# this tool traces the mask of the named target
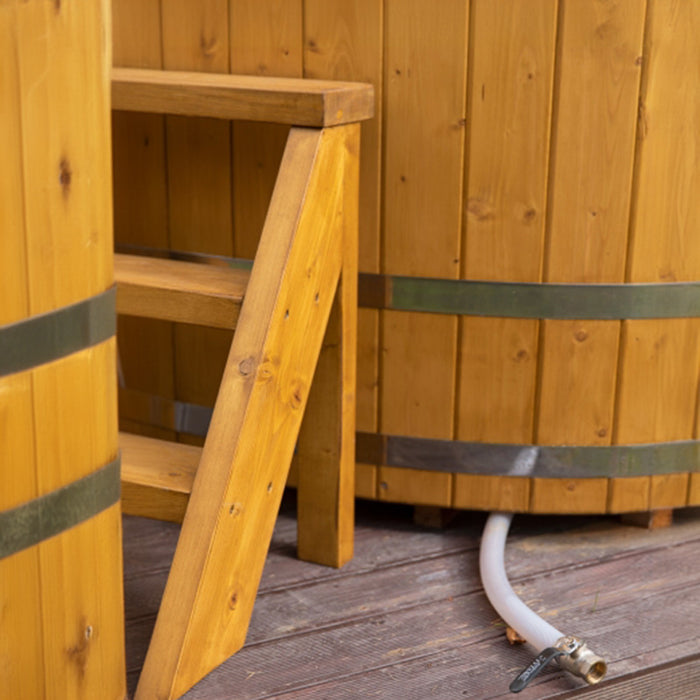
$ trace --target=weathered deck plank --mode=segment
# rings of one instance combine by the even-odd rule
[[[500,622],[482,593],[477,570],[478,546],[484,515],[464,513],[448,531],[430,531],[413,526],[408,509],[372,504],[359,508],[355,560],[338,572],[294,559],[295,525],[292,508],[283,508],[269,555],[246,646],[186,694],[186,700],[220,699],[401,697],[408,700],[436,697],[506,698],[511,677],[532,658],[529,650],[506,645]],[[700,617],[700,512],[682,512],[673,528],[652,532],[627,527],[611,519],[519,517],[508,545],[507,566],[513,585],[526,601],[547,611],[548,620],[565,631],[580,634],[609,660],[609,679],[592,692],[603,693],[609,683],[623,698],[638,692],[649,698],[673,677],[674,663],[684,675],[697,675],[698,621]],[[125,521],[125,576],[129,680],[132,688],[143,658],[179,527],[130,518]],[[543,674],[520,698],[566,698],[590,693],[575,679],[555,671]],[[694,698],[679,680],[677,699]]]

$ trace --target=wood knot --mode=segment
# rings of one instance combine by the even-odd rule
[[[493,219],[494,217],[493,209],[489,203],[476,198],[468,199],[467,210],[477,221],[485,221]]]
[[[254,358],[248,357],[241,361],[238,366],[240,374],[244,376],[248,376],[254,371],[255,367],[255,363]]]
[[[526,209],[523,215],[523,222],[527,224],[531,223],[536,219],[537,213],[536,209],[532,208]]]
[[[62,158],[59,164],[59,180],[64,196],[68,196],[72,179],[72,171],[69,162],[66,158]]]
[[[233,592],[232,592],[229,598],[228,605],[229,609],[233,611],[234,610],[236,609],[238,601],[238,595],[236,591],[235,591]]]
[[[200,48],[201,52],[204,57],[209,58],[213,57],[217,53],[218,47],[218,41],[216,37],[211,37],[209,38],[202,34],[200,36]]]
[[[585,330],[581,329],[574,333],[574,337],[577,342],[583,342],[588,338],[588,334]]]

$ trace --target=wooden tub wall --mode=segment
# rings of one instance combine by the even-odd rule
[[[625,512],[700,503],[700,477],[697,460],[635,475],[520,476],[389,465],[381,445],[398,438],[461,443],[532,446],[607,447],[696,441],[700,323],[696,314],[677,318],[536,318],[397,310],[387,303],[386,289],[397,277],[522,283],[605,284],[689,282],[700,278],[697,128],[700,120],[692,67],[699,62],[700,10],[692,3],[626,0],[615,5],[590,0],[517,2],[407,0],[401,3],[329,0],[224,0],[167,2],[114,0],[114,65],[372,81],[377,95],[377,117],[362,127],[360,240],[361,293],[358,382],[358,448],[370,444],[357,468],[357,494],[362,497],[465,508],[550,512]],[[117,244],[246,258],[253,255],[286,134],[285,127],[118,113],[114,115],[115,225]],[[119,327],[121,357],[128,390],[153,401],[210,407],[230,340],[227,332],[121,318]],[[173,436],[178,426],[130,411],[123,401],[121,421],[155,436]],[[146,337],[154,352],[146,357],[137,349]],[[198,441],[183,431],[180,439]]]

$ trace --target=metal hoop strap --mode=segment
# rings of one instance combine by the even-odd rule
[[[118,457],[92,473],[69,484],[14,508],[0,512],[0,559],[37,544],[74,526],[96,515],[119,501],[120,495],[120,458]]]
[[[357,433],[357,462],[421,470],[493,476],[511,476],[553,478],[568,478],[633,477],[677,473],[700,472],[700,440],[693,440],[647,444],[600,446],[552,446],[481,443],[365,433]]]
[[[116,300],[115,286],[106,291],[73,304],[42,314],[34,316],[0,327],[0,377],[6,375],[30,369],[66,356],[97,344],[113,336],[116,331]]]

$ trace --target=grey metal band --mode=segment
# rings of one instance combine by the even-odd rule
[[[359,305],[364,307],[458,315],[545,319],[605,320],[700,317],[700,282],[644,284],[545,284],[436,279],[399,276],[376,275],[361,273],[359,288]]]
[[[138,422],[146,420],[151,425],[196,436],[206,437],[213,412],[211,407],[180,401],[127,389],[120,389],[126,398],[130,393],[137,396],[146,404],[147,416],[144,412],[140,416],[124,415],[124,417]]]
[[[115,287],[106,291],[71,305],[59,308],[44,314],[34,316],[0,327],[0,376],[22,371],[53,361],[97,344],[106,340],[116,333],[116,324]]]
[[[632,445],[594,446],[550,446],[495,444],[444,440],[364,433],[357,433],[357,462],[422,470],[492,476],[520,476],[550,478],[567,478],[632,477],[677,473],[700,472],[700,440]]]
[[[457,280],[365,273],[359,273],[358,301],[359,307],[456,315],[543,319],[609,320],[700,317],[700,281],[668,283],[579,284],[521,283],[469,280]],[[248,269],[252,266],[252,261],[224,256],[192,252],[168,250],[120,244],[116,251]]]
[[[14,508],[0,512],[0,559],[37,544],[91,518],[119,501],[120,495],[120,457],[117,458],[94,472],[63,487]]]

